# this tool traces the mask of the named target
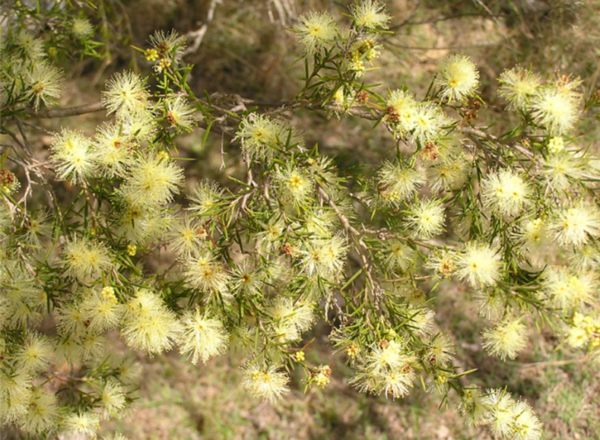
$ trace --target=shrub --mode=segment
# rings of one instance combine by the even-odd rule
[[[380,55],[391,18],[383,4],[370,0],[354,5],[340,21],[327,12],[310,12],[300,17],[293,30],[299,41],[298,63],[304,66],[303,88],[289,102],[263,102],[234,95],[198,94],[187,83],[193,67],[182,63],[187,41],[175,31],[153,33],[139,55],[151,69],[150,79],[127,68],[108,79],[100,102],[73,108],[51,108],[65,90],[63,78],[73,68],[73,55],[106,58],[110,41],[95,42],[96,28],[83,15],[70,18],[68,4],[2,6],[6,25],[0,75],[3,144],[0,172],[0,320],[0,414],[3,422],[29,434],[94,436],[102,419],[119,416],[136,397],[134,351],[153,356],[175,349],[195,364],[234,349],[245,376],[242,384],[254,397],[274,403],[287,397],[291,369],[302,369],[307,387],[327,387],[335,370],[331,365],[312,365],[305,356],[311,345],[302,338],[320,321],[331,327],[330,344],[345,356],[355,375],[348,380],[359,391],[395,399],[407,396],[416,383],[454,402],[467,423],[487,426],[499,439],[539,439],[543,427],[529,405],[505,388],[481,389],[468,382],[468,374],[454,362],[454,338],[434,321],[434,295],[453,286],[442,279],[464,284],[490,326],[482,331],[484,350],[502,360],[513,359],[526,347],[530,329],[548,327],[567,345],[598,355],[600,320],[597,308],[600,222],[597,191],[600,178],[600,160],[578,139],[578,122],[592,115],[600,95],[584,89],[582,80],[562,73],[545,79],[529,67],[513,66],[500,75],[498,93],[507,106],[498,116],[500,131],[474,124],[487,105],[478,94],[480,74],[466,54],[448,54],[422,98],[404,89],[388,90],[382,97],[368,78]],[[342,118],[359,117],[388,132],[388,147],[378,162],[352,166],[310,144],[282,113],[309,111]],[[230,140],[229,152],[237,163],[224,186],[206,178],[192,183],[177,147],[180,138],[197,129],[203,130],[202,143],[212,132]],[[105,110],[108,118],[92,135],[65,123],[46,152],[38,144],[31,121],[42,118],[62,118]],[[115,348],[117,332],[129,349],[124,355]],[[53,31],[42,33],[41,17]]]

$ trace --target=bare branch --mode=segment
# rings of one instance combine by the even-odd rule
[[[187,39],[194,38],[193,44],[186,49],[183,53],[184,56],[197,51],[208,29],[208,26],[213,19],[215,9],[217,4],[222,2],[219,0],[212,0],[210,4],[206,19],[198,30],[189,32],[185,36]]]
[[[96,103],[88,104],[80,106],[66,108],[48,109],[42,110],[37,112],[33,111],[27,112],[27,115],[35,119],[63,118],[64,117],[75,116],[102,111],[105,107],[101,101]]]

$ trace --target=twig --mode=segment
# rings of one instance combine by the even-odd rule
[[[25,113],[32,118],[37,119],[64,118],[63,117],[75,116],[102,111],[105,109],[103,102],[97,102],[95,103],[73,107],[52,109],[46,109],[39,111],[30,111]]]
[[[206,18],[201,26],[198,30],[189,32],[184,36],[187,38],[194,38],[193,44],[185,50],[184,49],[183,56],[184,56],[197,51],[207,31],[208,26],[213,19],[215,9],[217,4],[222,2],[219,0],[212,0],[210,3]]]

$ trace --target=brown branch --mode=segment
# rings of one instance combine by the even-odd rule
[[[195,53],[198,49],[207,31],[209,25],[213,19],[215,9],[217,4],[222,2],[219,0],[212,0],[210,4],[208,12],[206,18],[199,29],[195,31],[190,32],[185,35],[186,39],[194,38],[193,44],[183,52],[183,56],[187,55],[191,53]]]
[[[526,156],[527,158],[532,159],[535,157],[535,154],[528,149],[514,142],[514,138],[512,139],[502,139],[488,133],[475,128],[469,127],[463,127],[462,132],[468,135],[473,135],[486,140],[505,145],[512,147]]]
[[[370,285],[370,289],[373,294],[375,300],[374,304],[377,309],[379,309],[382,296],[382,290],[378,283],[375,280],[372,274],[372,266],[368,254],[369,248],[365,243],[360,232],[350,224],[349,220],[335,203],[323,189],[320,185],[317,185],[317,190],[319,194],[335,212],[346,230],[355,236],[356,242],[359,246],[355,246],[363,265],[368,280]],[[368,290],[365,288],[365,304],[367,300]]]
[[[75,116],[102,111],[105,109],[103,102],[97,102],[95,103],[66,108],[48,109],[37,111],[30,111],[26,113],[29,117],[36,119],[63,118],[64,117]]]

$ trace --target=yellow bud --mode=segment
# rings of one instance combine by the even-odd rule
[[[160,151],[157,155],[161,160],[167,160],[169,159],[169,155],[168,153],[164,151]]]
[[[355,359],[358,354],[359,349],[357,344],[353,343],[350,343],[346,349],[346,355],[350,358]]]
[[[153,62],[157,60],[159,56],[159,55],[156,49],[147,49],[144,53],[146,60]]]
[[[137,247],[135,245],[131,245],[131,244],[127,246],[127,255],[130,256],[135,256],[137,251]]]
[[[102,297],[106,299],[112,300],[116,300],[115,292],[113,287],[107,286],[106,286],[102,289],[101,293]]]

